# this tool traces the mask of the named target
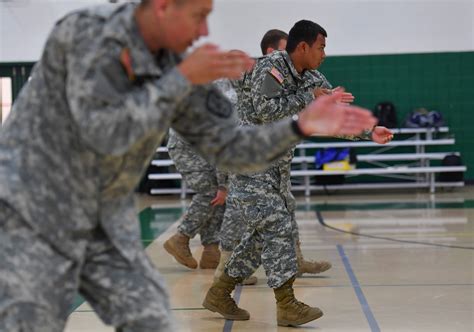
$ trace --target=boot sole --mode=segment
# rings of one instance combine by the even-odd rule
[[[196,269],[197,267],[197,263],[196,266],[191,266],[185,263],[187,262],[180,257],[181,256],[176,255],[176,253],[171,245],[168,244],[168,242],[165,242],[163,246],[166,251],[171,255],[181,264],[187,267],[192,269]]]
[[[203,307],[213,312],[219,313],[221,315],[226,319],[231,320],[249,320],[250,317],[244,317],[232,315],[229,315],[221,312],[218,308],[211,304],[204,301],[202,305],[203,305]]]
[[[293,321],[281,320],[277,321],[278,326],[283,326],[287,327],[291,326],[294,327],[305,324],[312,321],[322,317],[323,315],[322,311],[320,314],[304,319],[302,319],[298,321]]]
[[[304,274],[318,274],[323,273],[331,269],[332,267],[332,265],[330,265],[320,269],[318,271],[314,271],[303,269],[298,271],[296,276],[299,277],[300,277]]]

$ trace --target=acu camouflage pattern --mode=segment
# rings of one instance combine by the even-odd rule
[[[168,296],[164,281],[142,250],[133,262],[127,261],[104,235],[100,228],[93,232],[82,262],[73,262],[39,237],[35,230],[23,220],[18,213],[0,201],[0,259],[2,263],[0,277],[2,309],[0,319],[0,331],[17,332],[29,331],[34,332],[56,332],[63,331],[75,297],[78,290],[105,323],[119,327],[121,331],[174,331],[170,321]]]
[[[219,233],[224,215],[225,206],[211,206],[211,202],[218,190],[223,190],[227,191],[227,184],[228,174],[213,167],[206,160],[196,153],[192,147],[172,129],[170,128],[167,146],[169,154],[179,172],[182,176],[187,186],[192,189],[195,193],[187,210],[178,228],[179,232],[193,238],[199,233],[203,245],[219,243]],[[235,105],[237,101],[237,95],[230,81],[226,79],[221,79],[214,82],[214,85]]]
[[[218,171],[203,158],[195,152],[193,148],[182,138],[175,131],[171,129],[169,133],[168,148],[168,152],[176,167],[182,176],[187,186],[195,192],[184,216],[178,228],[179,232],[193,238],[199,233],[202,245],[219,243],[219,231],[221,226],[224,213],[224,206],[220,206],[212,207],[211,202],[216,194],[218,189],[226,189],[226,184],[227,174],[223,172]]]
[[[278,224],[282,232],[279,239],[273,235],[271,243],[266,244],[265,251],[271,251],[277,259],[272,263],[263,261],[270,287],[277,288],[293,276],[297,270],[296,263],[295,244],[299,242],[299,234],[295,214],[296,203],[291,191],[290,171],[295,148],[291,148],[286,155],[265,171],[244,175],[231,175],[230,190],[221,235],[221,245],[224,250],[232,250],[241,236],[242,240],[235,249],[226,267],[228,274],[235,277],[248,277],[259,265],[259,251],[251,251],[262,247],[262,243],[258,244],[258,241],[265,241],[267,229],[264,225],[267,219],[261,218],[260,224],[241,216],[248,215],[247,210],[257,208],[275,213],[268,213],[266,217]],[[320,71],[315,70],[298,73],[286,51],[276,51],[269,55],[259,59],[251,74],[246,75],[241,85],[242,89],[239,93],[239,103],[238,112],[242,124],[264,125],[298,113],[314,99],[313,90],[318,87],[331,89],[331,85]],[[231,220],[238,221],[243,219],[247,227],[245,232],[235,224],[230,226]],[[284,230],[288,230],[290,224],[290,240]],[[343,138],[356,139],[352,135]],[[267,252],[261,252],[265,256],[271,255]]]
[[[211,165],[237,172],[254,171],[278,159],[301,138],[293,131],[289,118],[265,128],[236,127],[229,102],[212,86],[192,86],[176,68],[180,56],[165,50],[156,55],[150,53],[138,31],[134,16],[135,4],[127,4],[119,6],[108,5],[74,12],[59,21],[49,36],[43,54],[33,70],[31,79],[21,91],[5,124],[0,131],[0,201],[6,202],[0,208],[2,216],[0,220],[2,261],[9,263],[0,265],[0,324],[8,324],[7,331],[42,331],[41,327],[24,330],[22,324],[45,326],[46,331],[59,331],[65,318],[57,307],[68,308],[72,305],[72,295],[78,287],[104,321],[120,327],[122,331],[173,331],[168,301],[162,280],[145,257],[140,241],[139,226],[134,205],[133,191],[170,126],[185,138]],[[135,78],[130,80],[119,60],[124,48],[129,50]],[[16,271],[23,271],[21,279],[33,286],[23,285],[15,291]],[[48,252],[40,257],[26,248],[34,248]],[[121,308],[126,305],[131,315],[122,313]],[[111,286],[128,284],[132,289]],[[94,302],[93,294],[99,294],[101,298]],[[26,297],[29,306],[22,306]],[[8,213],[6,205],[15,213]],[[31,314],[36,309],[41,315]]]
[[[228,206],[224,223],[228,216],[241,214],[246,226],[242,239],[235,249],[226,266],[226,271],[230,276],[248,278],[262,262],[268,277],[268,285],[273,288],[279,287],[297,273],[297,262],[295,249],[297,228],[294,216],[295,203],[290,191],[290,168],[294,147],[288,149],[287,154],[264,171],[245,175],[232,173],[228,202]],[[257,62],[252,72],[242,84],[243,89],[239,97],[239,113],[242,124],[264,125],[298,113],[314,99],[313,92],[314,76],[306,72],[301,75],[295,69],[287,53],[283,51],[273,53]],[[275,67],[281,75],[281,82],[270,73]]]
[[[238,99],[237,93],[235,87],[238,86],[238,81],[232,81],[228,79],[219,79],[214,82],[214,85],[226,96],[233,106],[234,107],[236,107]]]

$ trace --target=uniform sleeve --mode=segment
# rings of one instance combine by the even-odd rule
[[[305,87],[313,89],[313,90],[317,88],[332,89],[332,85],[322,73],[316,70],[310,70],[312,71],[308,71],[305,77]]]
[[[212,86],[200,86],[194,88],[192,93],[181,103],[177,111],[177,115],[172,124],[173,128],[192,145],[194,149],[212,165],[223,171],[238,173],[260,171],[286,154],[288,150],[302,138],[293,127],[290,119],[285,119],[265,126],[238,126],[231,104],[227,99]]]
[[[157,130],[161,130],[171,122],[174,109],[191,90],[191,85],[180,73],[175,67],[158,79],[148,80],[139,85],[130,81],[120,61],[120,54],[123,48],[112,41],[104,45],[100,45],[86,33],[76,31],[82,26],[76,22],[61,22],[63,30],[68,30],[72,36],[69,41],[65,41],[67,69],[66,88],[67,97],[72,116],[76,124],[81,138],[92,149],[101,154],[119,155],[124,153],[140,139]]]
[[[252,102],[255,113],[248,116],[255,119],[254,123],[266,123],[281,119],[290,116],[299,112],[314,99],[313,93],[312,89],[308,88],[300,89],[296,91],[285,91],[278,76],[281,72],[275,67],[271,61],[267,61],[262,65],[261,70],[255,70],[252,77],[252,86],[251,90]]]
[[[218,169],[216,173],[217,174],[216,178],[217,177],[218,188],[222,190],[228,190],[228,173],[224,171],[222,171]]]
[[[372,141],[372,130],[365,130],[359,135],[342,135],[334,136],[337,138],[355,141],[366,140]]]
[[[318,71],[320,81],[319,86],[326,89],[332,89],[333,87],[332,85],[322,73]]]

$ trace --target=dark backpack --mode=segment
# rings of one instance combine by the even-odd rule
[[[375,106],[374,115],[377,117],[379,126],[384,126],[388,128],[398,128],[398,122],[397,118],[396,109],[393,103],[389,102],[380,102]]]
[[[441,172],[438,177],[438,181],[443,182],[460,182],[464,181],[463,174],[465,173],[461,172]],[[451,154],[444,157],[441,163],[442,166],[459,166],[464,165],[460,156],[455,154]]]

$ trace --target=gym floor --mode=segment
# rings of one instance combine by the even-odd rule
[[[299,300],[322,309],[324,316],[297,329],[297,331],[439,331],[474,332],[474,187],[470,186],[450,192],[439,192],[433,195],[422,192],[353,194],[316,195],[308,199],[299,197],[297,216],[305,259],[328,260],[333,264],[332,269],[320,275],[306,275],[295,281],[295,294]],[[251,313],[250,321],[237,322],[227,321],[218,315],[204,309],[201,303],[212,282],[213,270],[190,270],[176,263],[163,249],[162,243],[175,232],[180,217],[189,201],[140,195],[138,199],[143,242],[149,255],[167,281],[177,331],[247,331],[289,331],[294,329],[277,326],[273,292],[266,284],[265,274],[262,268],[257,271],[258,285],[237,287],[234,297],[240,306]],[[114,330],[101,323],[91,308],[78,297],[66,327],[66,332],[105,332]],[[196,238],[190,242],[193,255],[199,259],[201,251],[200,240]]]

